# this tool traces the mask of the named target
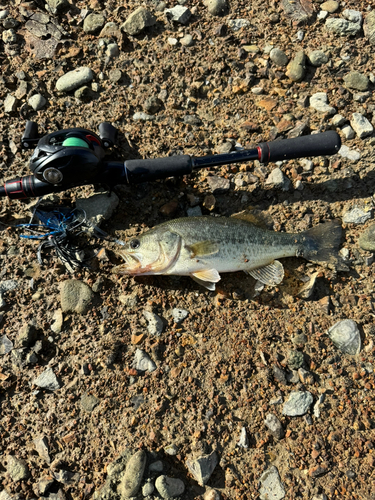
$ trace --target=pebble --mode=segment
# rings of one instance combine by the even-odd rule
[[[249,447],[249,441],[245,427],[243,427],[241,428],[240,437],[238,441],[237,441],[236,445],[241,448],[246,449]]]
[[[342,13],[343,17],[349,21],[355,23],[362,24],[363,18],[362,13],[359,11],[358,11],[351,9],[345,9]]]
[[[146,310],[143,310],[143,315],[147,322],[147,329],[150,335],[156,336],[160,336],[163,331],[164,327],[164,324],[162,319],[157,315],[156,314]]]
[[[277,468],[272,465],[262,474],[259,480],[261,484],[259,492],[261,500],[279,500],[283,499],[286,493]]]
[[[325,394],[321,394],[314,405],[313,409],[313,413],[315,418],[320,418],[320,407],[323,403],[325,399]]]
[[[152,372],[156,370],[156,366],[155,364],[147,354],[146,352],[140,349],[137,349],[135,353],[134,359],[132,365],[132,367],[141,372],[147,371]]]
[[[142,481],[147,460],[147,456],[145,450],[139,450],[130,458],[126,466],[126,468],[120,484],[118,490],[122,498],[127,498],[136,496],[140,487]]]
[[[276,167],[272,171],[267,178],[265,182],[265,186],[270,186],[276,189],[279,189],[283,191],[288,191],[291,185],[290,181],[285,175],[280,168]]]
[[[70,71],[58,79],[56,83],[56,90],[63,92],[68,92],[76,89],[92,81],[94,76],[92,70],[88,67],[79,67],[74,70]]]
[[[51,463],[49,452],[47,439],[45,436],[43,436],[33,439],[33,443],[38,454],[48,465]]]
[[[365,210],[359,207],[355,207],[350,210],[344,214],[343,218],[343,222],[347,224],[363,224],[372,217],[372,213],[371,210]]]
[[[29,469],[27,464],[25,460],[16,457],[12,455],[7,455],[7,464],[6,468],[9,475],[13,482],[23,481],[29,477]]]
[[[328,97],[326,93],[324,92],[320,92],[313,94],[310,98],[310,107],[320,112],[330,115],[336,114],[336,110],[335,108],[328,105]]]
[[[149,465],[148,469],[150,473],[155,473],[162,472],[164,468],[163,464],[164,463],[160,460],[154,462]]]
[[[306,68],[305,64],[306,58],[304,51],[299,51],[295,56],[289,63],[287,67],[286,74],[292,81],[297,82],[301,82],[305,76]]]
[[[212,489],[207,489],[203,496],[203,500],[220,500],[221,496],[219,492],[219,491]]]
[[[181,46],[182,45],[188,47],[192,46],[194,42],[192,35],[188,34],[186,35],[180,39]]]
[[[34,110],[34,111],[38,111],[42,109],[43,109],[47,102],[47,100],[40,94],[35,94],[29,98],[28,103]]]
[[[14,30],[13,29],[9,29],[2,32],[2,39],[5,44],[12,44],[17,42],[17,36]]]
[[[288,365],[289,369],[294,370],[295,370],[301,367],[304,361],[304,356],[302,352],[294,350],[290,350],[288,354]]]
[[[158,492],[163,499],[167,499],[177,497],[181,495],[185,490],[185,486],[182,480],[177,478],[172,478],[165,475],[162,475],[157,478],[155,482],[155,486]]]
[[[53,368],[46,368],[45,371],[40,374],[37,378],[32,381],[32,384],[44,389],[46,389],[52,391],[58,390],[60,388],[60,384],[55,374],[52,369]]]
[[[333,325],[327,332],[329,337],[335,346],[342,352],[346,354],[355,355],[359,353],[361,349],[361,338],[359,330],[357,325],[355,321],[350,319],[346,319],[338,322]]]
[[[356,36],[361,29],[361,24],[351,22],[345,19],[339,18],[328,18],[325,23],[325,26],[328,31],[332,32],[341,36]]]
[[[155,119],[156,118],[152,115],[142,112],[136,112],[133,116],[133,120],[138,121],[138,120],[143,121],[151,121]]]
[[[164,452],[169,455],[172,456],[176,456],[178,452],[178,447],[174,444],[169,444],[171,445],[167,445],[164,449]]]
[[[105,19],[103,15],[102,14],[93,12],[89,14],[89,15],[85,17],[83,25],[83,29],[86,33],[93,34],[97,32],[103,27],[105,23]]]
[[[349,124],[342,127],[341,131],[346,139],[349,140],[353,139],[355,137],[355,133],[352,127]],[[344,148],[342,153],[339,153],[343,155],[344,150],[345,151],[349,151],[349,147],[347,146],[343,146]]]
[[[12,341],[10,341],[6,335],[4,335],[0,337],[0,355],[4,355],[8,353],[13,349],[14,345]]]
[[[106,55],[111,58],[115,58],[119,56],[120,52],[119,47],[117,43],[111,43],[107,45],[106,51]]]
[[[363,231],[359,238],[358,242],[360,247],[364,250],[366,251],[375,252],[375,224],[371,224],[365,231]]]
[[[175,323],[179,324],[180,323],[185,319],[186,319],[189,314],[189,312],[188,311],[184,309],[174,308],[171,312],[172,317]]]
[[[206,180],[213,194],[222,194],[227,192],[230,188],[230,180],[223,177],[215,176],[216,175],[212,176],[206,177]]]
[[[324,2],[320,5],[320,9],[329,13],[333,13],[337,11],[339,8],[339,2],[335,0],[329,0]]]
[[[374,129],[372,125],[366,117],[359,113],[353,113],[352,116],[352,120],[351,118],[350,123],[353,129],[359,138],[361,139],[368,136],[372,134]]]
[[[162,101],[156,96],[151,96],[146,99],[146,100],[144,104],[144,109],[147,113],[154,114],[158,112],[162,106]]]
[[[91,394],[84,393],[81,397],[80,402],[81,407],[86,411],[88,412],[92,412],[96,406],[101,402],[98,398]]]
[[[194,459],[190,459],[186,461],[187,467],[200,486],[204,486],[209,480],[215,468],[219,464],[219,459],[216,451],[214,451],[208,455],[204,455]]]
[[[238,31],[243,28],[250,26],[250,21],[246,19],[233,19],[229,20],[228,21],[228,26],[234,31]]]
[[[132,13],[130,15],[125,22],[121,27],[121,29],[130,35],[134,36],[142,32],[146,28],[152,26],[156,24],[156,17],[149,11],[144,7],[141,6]]]
[[[347,121],[347,119],[343,116],[340,114],[335,114],[332,119],[331,122],[334,127],[342,127]]]
[[[279,440],[283,438],[285,434],[282,425],[280,421],[274,414],[270,413],[268,413],[264,422],[265,424],[269,430],[273,437],[274,437]]]
[[[278,66],[285,66],[288,64],[289,60],[288,56],[285,53],[285,52],[278,48],[273,48],[270,52],[270,58],[272,62]]]
[[[0,20],[2,20],[6,19],[9,14],[9,11],[7,10],[1,10],[0,13]]]
[[[79,314],[86,314],[91,308],[94,297],[94,294],[88,285],[78,280],[70,279],[61,283],[60,288],[60,296],[61,308],[63,312],[75,312]]]
[[[367,76],[357,71],[352,71],[345,75],[343,79],[347,88],[352,89],[364,92],[368,90],[370,83],[370,82]]]
[[[150,481],[147,482],[147,483],[143,485],[142,490],[142,495],[145,497],[152,495],[155,489],[155,488],[154,484]]]
[[[10,94],[8,94],[5,99],[4,102],[4,112],[7,113],[11,113],[15,111],[16,111],[18,102],[17,98]]]
[[[84,211],[89,222],[95,226],[98,226],[106,220],[110,219],[119,204],[119,198],[112,190],[111,193],[107,192],[94,193],[94,194],[86,198],[78,198],[76,202],[76,208]]]
[[[46,2],[48,6],[50,11],[54,14],[55,14],[65,9],[66,8],[68,8],[72,5],[67,1],[69,0],[46,0]]]
[[[209,13],[214,16],[220,16],[225,14],[228,10],[228,5],[227,0],[207,0],[206,5]]]
[[[191,12],[188,8],[181,5],[176,5],[176,6],[170,9],[166,9],[164,12],[167,16],[169,18],[173,21],[182,24],[187,24],[191,16]]]
[[[371,45],[375,45],[375,10],[372,10],[366,15],[363,27],[364,33],[365,35],[368,39]]]
[[[178,40],[177,39],[173,37],[169,37],[167,40],[168,44],[172,46],[176,46],[178,44]]]
[[[309,277],[307,282],[302,286],[298,293],[298,296],[304,299],[310,299],[312,296],[315,290],[316,285],[319,272],[315,272],[317,273],[314,273]]]
[[[202,216],[202,211],[200,206],[197,206],[193,207],[187,208],[186,212],[188,217],[198,217]]]
[[[316,67],[319,67],[325,64],[329,61],[329,58],[327,54],[321,50],[315,50],[310,53],[308,57],[311,64],[312,65]]]
[[[313,401],[313,397],[311,393],[307,391],[306,392],[300,391],[296,391],[290,393],[288,400],[284,403],[282,413],[283,415],[292,416],[301,416],[305,414],[309,409]]]

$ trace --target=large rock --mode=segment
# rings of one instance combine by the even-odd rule
[[[140,487],[142,481],[147,459],[146,451],[140,450],[131,457],[126,466],[125,472],[118,490],[121,496],[121,499],[125,499],[136,496]]]
[[[61,299],[61,308],[63,312],[76,312],[79,314],[86,314],[90,310],[94,298],[94,294],[88,285],[78,280],[70,279],[72,280],[67,280],[61,283],[60,287]]]
[[[156,23],[156,19],[154,15],[145,8],[141,6],[132,13],[121,27],[121,29],[130,35],[134,36],[142,32],[146,28],[152,26]]]
[[[78,88],[85,85],[93,80],[93,74],[92,70],[88,67],[79,67],[67,73],[58,79],[56,83],[56,90],[63,92],[69,92]]]

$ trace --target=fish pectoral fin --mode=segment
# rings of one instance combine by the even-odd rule
[[[217,243],[209,240],[205,240],[188,246],[189,249],[192,253],[192,258],[197,257],[201,257],[216,254],[219,250],[219,248]]]
[[[221,279],[220,275],[216,269],[209,269],[195,272],[190,274],[191,278],[198,283],[206,288],[211,291],[215,291],[215,284]]]
[[[270,264],[266,266],[256,269],[247,272],[255,279],[261,282],[266,285],[271,286],[275,286],[283,280],[284,276],[284,270],[283,266],[280,261],[275,260]]]

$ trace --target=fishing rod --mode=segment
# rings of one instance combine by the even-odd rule
[[[120,184],[132,185],[164,178],[190,174],[195,170],[229,164],[258,160],[264,164],[277,161],[336,154],[340,150],[341,142],[339,135],[334,131],[330,131],[296,138],[260,143],[256,148],[223,154],[198,157],[182,155],[151,159],[137,159],[121,161],[109,161],[105,159],[106,151],[116,144],[117,129],[108,122],[101,123],[98,128],[98,134],[83,128],[73,128],[56,131],[39,138],[37,122],[27,121],[24,134],[21,140],[23,149],[29,149],[36,146],[30,160],[31,175],[6,181],[4,186],[0,186],[0,197],[7,197],[11,199],[24,199],[37,197],[89,184],[100,184],[111,188]]]

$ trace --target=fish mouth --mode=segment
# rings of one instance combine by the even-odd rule
[[[145,265],[142,264],[142,253],[128,253],[125,249],[118,254],[125,260],[124,264],[115,267],[112,271],[115,272],[120,272],[121,274],[138,275],[166,274],[171,267],[175,264],[180,253],[181,247],[181,238],[179,238],[176,246],[176,250],[172,257],[168,257],[160,242],[158,243],[159,251],[158,256],[155,261]]]

